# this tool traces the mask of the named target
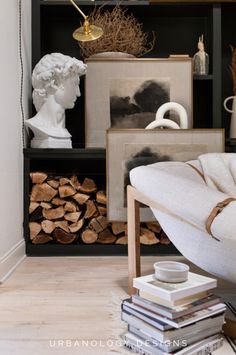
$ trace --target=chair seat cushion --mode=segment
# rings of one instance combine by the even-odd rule
[[[157,202],[172,212],[205,230],[205,223],[213,208],[220,202],[228,198],[229,196],[214,189],[208,187],[198,172],[187,164],[180,162],[163,162],[145,166],[140,166],[130,171],[130,180],[132,185],[147,196],[152,200]],[[236,240],[235,234],[236,226],[236,201],[230,203],[214,220],[211,227],[212,234],[218,239],[222,240],[224,238]]]

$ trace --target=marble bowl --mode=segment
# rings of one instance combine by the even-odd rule
[[[154,263],[155,275],[156,278],[161,281],[173,283],[182,282],[187,281],[188,277],[189,266],[183,263],[172,261],[160,261],[162,262],[158,262]]]

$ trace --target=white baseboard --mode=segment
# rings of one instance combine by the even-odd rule
[[[24,259],[26,257],[25,252],[25,242],[26,241],[22,240],[18,243],[8,252],[0,259],[0,283],[3,283],[11,274]]]

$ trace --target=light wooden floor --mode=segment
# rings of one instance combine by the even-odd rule
[[[0,288],[0,354],[9,355],[43,355],[54,354],[58,355],[77,354],[85,355],[110,354],[130,354],[120,346],[120,335],[125,331],[126,327],[120,320],[120,306],[121,300],[127,297],[127,257],[64,257],[58,258],[52,257],[50,258],[27,258],[14,273]],[[142,273],[152,273],[152,264],[159,259],[155,257],[142,257]],[[219,291],[224,295],[236,294],[234,286],[221,282]]]

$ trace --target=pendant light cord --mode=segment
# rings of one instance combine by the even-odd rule
[[[25,127],[24,129],[25,115],[23,101],[24,81],[24,65],[22,51],[22,1],[20,0],[18,2],[18,16],[19,16],[18,20],[18,24],[19,28],[18,27],[19,39],[19,49],[20,69],[20,101],[21,121],[21,135],[23,149],[25,146]]]

